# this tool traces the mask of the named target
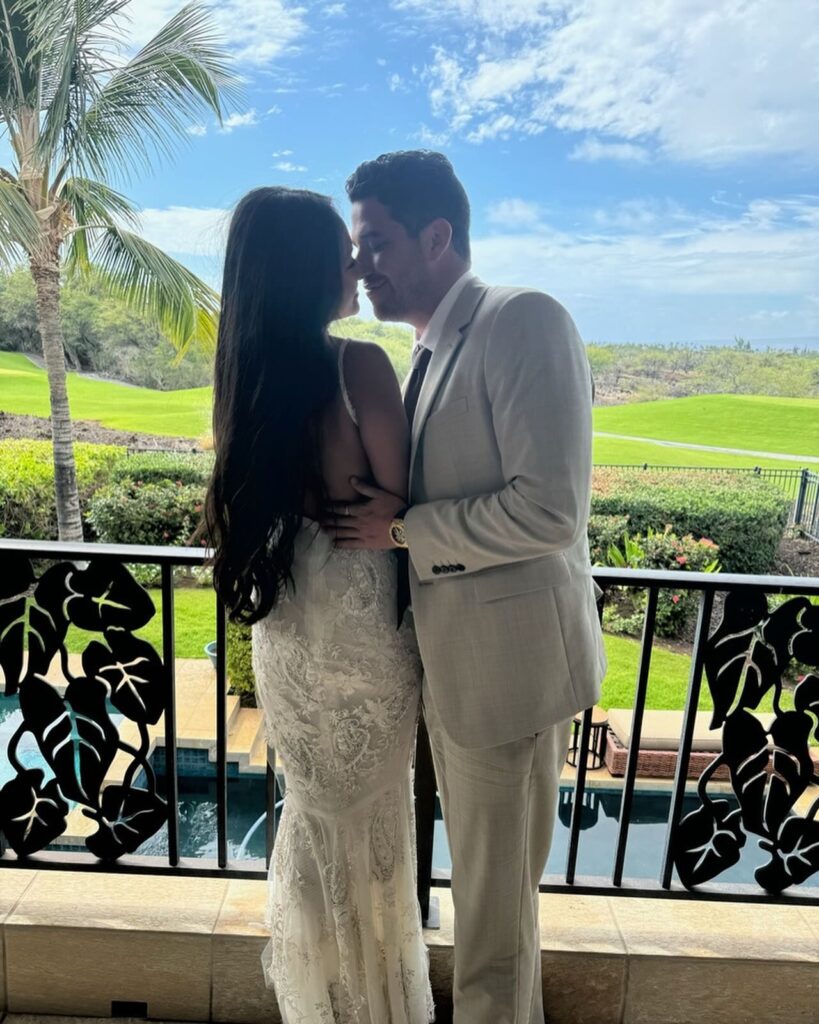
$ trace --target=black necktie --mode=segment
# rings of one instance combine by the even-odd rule
[[[424,379],[432,353],[430,349],[423,347],[417,358],[410,374],[404,396],[404,405],[408,421],[411,429]]]
[[[411,431],[421,390],[432,353],[430,349],[423,347],[417,358],[410,374],[404,396],[404,406]],[[410,603],[410,595],[408,553],[404,548],[396,551],[398,562],[397,611],[397,624],[399,628],[405,612]]]

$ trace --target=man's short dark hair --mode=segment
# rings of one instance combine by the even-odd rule
[[[452,227],[452,244],[455,251],[466,261],[470,260],[469,228],[470,224],[470,206],[466,193],[449,160],[441,153],[425,150],[389,152],[360,165],[346,181],[346,190],[351,203],[373,197],[385,206],[394,220],[401,224],[412,237],[417,237],[421,230],[437,218],[444,218]]]

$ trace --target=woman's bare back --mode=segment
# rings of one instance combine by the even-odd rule
[[[339,389],[334,399],[325,411],[319,429],[320,456],[326,500],[337,502],[360,500],[360,496],[350,482],[351,476],[370,481],[395,494],[406,497],[408,484],[409,430],[395,373],[384,350],[372,343],[333,338],[339,357]],[[321,498],[309,494],[304,514],[313,519],[321,518]]]

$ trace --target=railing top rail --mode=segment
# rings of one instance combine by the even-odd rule
[[[213,554],[209,548],[150,546],[119,544],[103,544],[84,542],[41,541],[0,539],[0,553],[7,552],[38,558],[74,560],[87,560],[92,558],[111,559],[123,562],[134,563],[165,564],[200,566]]]
[[[752,587],[772,593],[789,594],[819,594],[819,577],[803,577],[772,575],[765,576],[721,573],[684,572],[677,570],[649,570],[594,567],[593,576],[600,584],[631,586],[659,586],[682,590],[723,591],[740,587]],[[110,559],[122,562],[200,566],[212,555],[211,548],[171,547],[0,539],[0,556],[5,552],[40,558],[73,560]]]
[[[654,570],[593,567],[593,576],[599,584],[609,584],[639,586],[653,585],[677,589],[719,592],[743,587],[763,590],[770,593],[791,594],[819,594],[819,577],[804,577],[773,575],[755,575],[693,572],[673,570]]]

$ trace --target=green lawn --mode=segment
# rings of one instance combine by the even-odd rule
[[[216,634],[215,617],[215,594],[210,587],[180,588],[176,590],[174,603],[175,623],[176,656],[180,658],[205,658],[204,645],[215,639]],[[150,590],[157,613],[137,635],[147,640],[161,653],[162,647],[162,607],[161,590]],[[66,640],[68,652],[80,653],[89,641],[97,636],[71,627]]]
[[[110,428],[171,436],[197,438],[209,432],[210,426],[212,391],[209,387],[165,392],[93,380],[68,373],[68,390],[73,418],[95,420]],[[14,353],[0,353],[0,410],[12,413],[47,417],[49,413],[48,389],[46,375],[23,355]]]
[[[646,708],[653,710],[684,710],[690,669],[690,657],[686,654],[679,654],[655,645],[652,655],[646,703]],[[639,641],[625,637],[605,634],[605,643],[608,660],[608,672],[603,682],[600,706],[604,708],[633,708],[640,649]],[[712,710],[713,704],[704,674],[698,705],[698,710]],[[759,707],[760,712],[772,712],[772,690],[762,700]],[[792,696],[786,691],[782,699],[782,708],[788,710],[793,708]]]
[[[706,395],[683,398],[606,407],[595,410],[595,429],[601,431],[692,443],[819,457],[819,399],[772,398],[763,396]]]
[[[176,589],[175,597],[176,656],[182,658],[205,658],[204,646],[215,638],[215,595],[209,587]],[[640,647],[638,640],[606,634],[605,638],[609,667],[603,686],[600,704],[603,708],[633,707]],[[691,661],[687,655],[675,653],[660,647],[653,650],[647,701],[647,708],[658,710],[684,710]],[[159,590],[150,590],[157,612],[148,625],[137,633],[161,651],[161,594]],[[67,639],[68,651],[78,654],[95,635],[71,627]],[[699,703],[700,710],[710,710],[712,705],[705,678]],[[759,708],[763,711],[771,711],[771,695],[767,695]],[[787,696],[783,706],[790,706]]]

